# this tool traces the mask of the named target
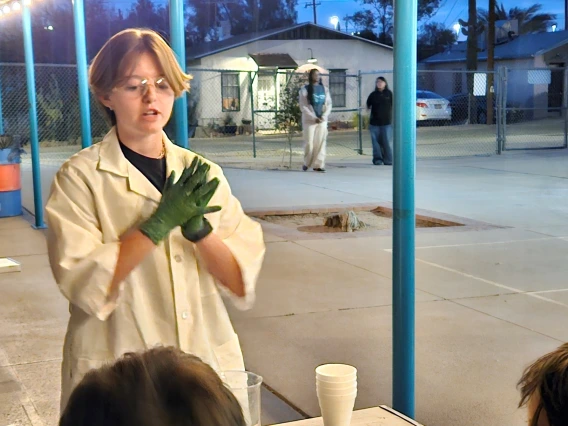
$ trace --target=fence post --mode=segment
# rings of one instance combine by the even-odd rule
[[[505,66],[502,67],[503,73],[502,82],[503,86],[502,91],[503,95],[502,96],[502,146],[501,150],[506,152],[507,148],[506,144],[507,138],[507,109],[508,87],[508,68]]]
[[[22,6],[22,14],[25,58],[27,85],[29,114],[30,128],[30,140],[32,160],[32,169],[34,194],[35,224],[35,229],[42,229],[46,227],[44,223],[43,214],[42,188],[41,179],[41,168],[39,154],[39,142],[37,106],[33,46],[30,5],[24,2]]]
[[[564,68],[563,95],[563,105],[564,127],[564,144],[563,148],[568,148],[568,68]]]
[[[76,53],[78,79],[79,97],[81,117],[82,141],[82,147],[85,148],[91,146],[92,142],[89,93],[86,44],[84,3],[83,0],[73,0],[74,21]]]
[[[496,153],[501,156],[502,152],[502,119],[503,115],[502,102],[503,89],[502,76],[502,67],[498,67],[496,75],[495,88],[496,99],[497,115],[496,119],[497,131],[497,140]]]
[[[362,126],[363,122],[362,115],[362,78],[361,69],[358,72],[358,147],[359,155],[363,155],[362,130]]]
[[[256,73],[255,72],[253,77],[253,72],[249,71],[249,88],[251,107],[251,121],[253,141],[253,158],[256,158],[256,139],[255,122],[254,99],[253,82],[256,75]]]

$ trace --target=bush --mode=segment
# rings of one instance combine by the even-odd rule
[[[368,114],[364,114],[362,118],[362,128],[364,129],[368,129],[369,127],[369,123],[370,119]],[[352,117],[352,122],[353,128],[358,129],[359,125],[359,113],[354,113]]]

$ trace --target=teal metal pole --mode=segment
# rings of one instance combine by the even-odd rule
[[[2,103],[2,69],[0,64],[0,135],[3,135],[5,132],[4,127],[4,123]]]
[[[30,6],[24,4],[22,7],[23,29],[25,56],[29,113],[30,129],[30,138],[32,162],[33,185],[34,195],[35,219],[35,228],[42,229],[46,227],[44,223],[43,214],[42,189],[41,180],[41,170],[39,154],[39,136],[35,80],[34,59],[31,18]]]
[[[411,418],[415,417],[415,204],[416,124],[417,32],[417,0],[395,0],[394,41],[394,65],[393,69],[394,97],[394,159],[393,182],[393,366],[393,408]]]
[[[73,0],[74,23],[75,33],[76,56],[78,77],[79,98],[81,117],[82,141],[82,147],[85,148],[91,146],[92,140],[90,113],[90,103],[88,81],[87,54],[86,47],[86,34],[85,23],[84,0]]]
[[[182,69],[186,70],[185,33],[184,10],[183,0],[170,0],[170,34],[171,44]],[[188,106],[187,95],[185,92],[182,96],[176,100],[174,106],[175,128],[175,143],[185,148],[189,148],[188,127]]]

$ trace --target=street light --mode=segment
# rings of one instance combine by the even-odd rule
[[[336,31],[339,23],[339,17],[337,16],[332,16],[330,19],[330,22],[333,26]]]
[[[455,23],[453,26],[454,31],[455,31],[457,36],[459,36],[460,31],[461,29],[461,25],[459,23]]]

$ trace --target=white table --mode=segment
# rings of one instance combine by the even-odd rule
[[[351,423],[351,426],[421,426],[420,424],[414,421],[386,406],[381,406],[368,409],[354,411]],[[320,418],[315,418],[301,421],[281,424],[287,426],[323,426],[323,420]]]

